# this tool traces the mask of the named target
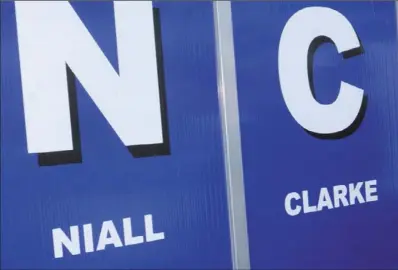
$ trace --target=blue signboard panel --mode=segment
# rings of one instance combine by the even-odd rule
[[[251,265],[253,269],[365,268],[382,269],[398,267],[398,50],[395,3],[384,1],[337,2],[233,2],[232,6],[244,173]]]
[[[44,2],[40,3],[20,2],[1,2],[1,267],[5,269],[80,269],[163,268],[176,269],[201,268],[231,268],[227,205],[217,93],[215,48],[212,6],[211,2],[193,3],[154,3],[153,25],[134,25],[127,22],[142,21],[147,22],[148,8],[145,2],[134,1],[115,4],[111,2],[74,2],[71,9],[68,2]],[[160,91],[155,92],[136,82],[146,82]],[[149,105],[138,102],[133,98],[153,100]],[[130,101],[122,97],[130,91],[135,91]],[[132,78],[132,89],[122,86]],[[131,124],[133,133],[133,137],[126,130]],[[156,59],[150,52],[156,48]],[[148,59],[139,58],[149,52]]]

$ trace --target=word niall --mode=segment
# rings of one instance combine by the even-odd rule
[[[79,226],[72,226],[69,228],[70,234],[69,232],[70,237],[60,228],[56,228],[52,230],[54,253],[55,258],[64,258],[64,248],[72,255],[78,255],[82,253],[81,245],[84,243],[84,252],[87,253],[98,251],[105,250],[107,246],[113,246],[114,248],[141,244],[148,242],[152,242],[165,239],[165,235],[164,232],[160,232],[156,233],[154,232],[152,215],[145,215],[144,218],[145,236],[134,236],[133,233],[131,218],[125,218],[122,220],[123,226],[123,238],[121,238],[112,220],[102,222],[102,224],[98,239],[97,241],[94,241],[93,227],[92,224],[85,224],[79,228]],[[80,232],[84,233],[82,238]]]

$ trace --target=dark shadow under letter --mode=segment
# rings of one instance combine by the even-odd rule
[[[330,134],[320,134],[316,133],[306,130],[306,132],[315,137],[321,139],[341,139],[346,137],[354,133],[358,129],[362,122],[365,116],[366,111],[368,102],[368,97],[364,94],[361,107],[357,117],[349,127],[342,131]],[[307,63],[308,67],[309,81],[313,97],[316,99],[313,74],[313,70],[314,56],[316,51],[322,44],[327,43],[335,44],[329,37],[321,36],[315,39],[314,39],[310,46],[308,53],[308,58]],[[364,49],[360,41],[360,47],[342,53],[344,59],[350,58],[364,53]]]

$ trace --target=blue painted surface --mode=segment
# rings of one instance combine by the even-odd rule
[[[133,158],[98,110],[81,85],[77,86],[78,104],[83,163],[50,167],[39,167],[36,155],[27,154],[18,55],[14,3],[2,1],[1,6],[1,258],[1,267],[7,269],[73,269],[168,268],[172,269],[205,268],[231,268],[231,262],[220,122],[218,108],[212,3],[156,3],[160,10],[171,150],[171,155],[146,158]],[[69,226],[93,223],[94,238],[98,238],[101,222],[113,219],[117,228],[121,232],[122,218],[131,217],[135,234],[144,235],[143,218],[145,214],[153,214],[155,231],[165,231],[166,240],[141,245],[118,248],[108,247],[103,251],[72,256],[66,251],[64,258],[54,260],[51,233],[53,228],[60,227],[68,233]],[[95,3],[75,2],[73,6],[112,64],[117,68],[116,47],[112,2]]]
[[[242,140],[251,264],[253,269],[309,268],[348,269],[358,268],[381,269],[398,267],[398,75],[398,43],[394,2],[356,2],[232,2]],[[314,58],[314,76],[317,99],[322,103],[331,103],[336,98],[341,80],[363,88],[368,98],[368,105],[365,117],[359,128],[352,135],[339,140],[320,140],[308,134],[295,122],[284,103],[280,88],[277,67],[278,45],[283,28],[290,17],[299,10],[310,6],[324,6],[333,8],[345,15],[355,28],[365,50],[364,54],[345,60],[338,54],[332,44],[324,44],[317,51]],[[284,197],[290,192],[308,190],[313,203],[317,198],[320,188],[363,181],[378,179],[378,202],[359,205],[291,217],[285,213]]]

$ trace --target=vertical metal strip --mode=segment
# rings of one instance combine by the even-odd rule
[[[233,269],[250,269],[250,262],[247,227],[246,210],[242,159],[239,115],[235,64],[233,31],[231,9],[231,5],[230,1],[214,1],[213,6],[215,30],[218,77],[218,94],[222,126],[226,180],[227,187],[231,246],[233,265]]]
[[[395,0],[396,14],[396,26],[397,38],[397,42],[398,40],[398,0]]]

